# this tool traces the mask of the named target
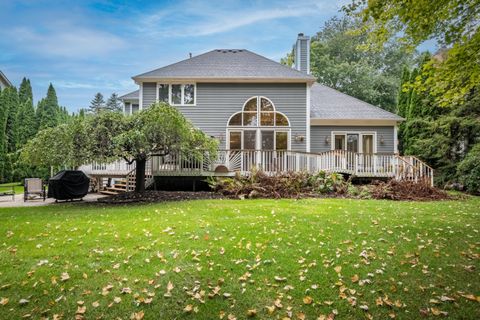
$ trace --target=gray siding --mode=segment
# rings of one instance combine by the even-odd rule
[[[300,54],[300,71],[307,73],[308,69],[308,44],[308,40],[302,40],[304,39],[300,40],[300,49],[301,47]]]
[[[291,126],[291,150],[306,151],[306,142],[296,142],[294,138],[297,134],[306,137],[306,84],[298,83],[287,84],[235,83],[197,83],[197,92],[196,94],[197,102],[195,106],[178,106],[178,108],[195,126],[204,131],[207,135],[224,138],[219,148],[226,148],[226,128],[228,120],[233,113],[241,111],[244,103],[252,96],[264,96],[270,99],[274,103],[276,110],[282,112],[289,118]],[[152,102],[146,103],[146,92],[144,86],[144,107]]]
[[[332,131],[373,131],[377,133],[377,153],[394,153],[394,126],[311,126],[311,152],[322,152],[331,150],[331,146],[332,140],[327,145],[325,142],[325,138],[328,136],[330,139]],[[380,142],[380,136],[383,136],[384,142],[382,145]]]
[[[142,103],[144,109],[148,107],[156,101],[156,83],[154,82],[144,82],[143,85],[143,99]]]

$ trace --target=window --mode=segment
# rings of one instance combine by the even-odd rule
[[[139,111],[139,104],[132,104],[131,107],[131,112],[132,114]]]
[[[288,119],[283,113],[276,111],[275,107],[272,101],[265,97],[258,96],[248,99],[245,103],[242,110],[232,115],[228,122],[228,126],[232,128],[227,130],[228,139],[227,144],[227,148],[231,150],[236,150],[240,149],[249,150],[288,150],[290,138],[290,124]]]
[[[231,117],[228,126],[246,126],[253,127],[262,126],[267,126],[271,127],[278,126],[289,127],[289,122],[286,116],[276,110],[272,102],[266,98],[262,97],[253,97],[246,102],[242,111],[238,112]]]
[[[352,152],[368,154],[372,154],[376,153],[376,132],[332,132],[333,143],[331,146],[332,150],[343,150]]]
[[[159,87],[159,100],[160,102],[164,102],[168,103],[169,101],[169,85],[165,84],[160,84]]]
[[[158,84],[158,101],[170,103],[172,105],[195,105],[196,93],[196,84]]]
[[[184,95],[183,104],[194,104],[195,88],[195,86],[191,84],[187,84],[183,86],[184,91]]]
[[[171,88],[171,102],[173,105],[177,104],[182,104],[182,86],[180,85],[172,85]]]

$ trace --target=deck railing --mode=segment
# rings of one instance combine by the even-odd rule
[[[153,176],[231,175],[236,172],[247,174],[255,168],[268,173],[273,173],[289,171],[298,172],[303,171],[314,173],[321,171],[345,173],[360,177],[388,177],[400,180],[410,180],[415,181],[426,180],[433,185],[433,169],[418,159],[412,156],[402,157],[395,154],[364,154],[341,150],[335,150],[319,153],[310,153],[287,150],[278,151],[274,150],[220,150],[214,154],[196,151],[194,153],[180,152],[172,153],[166,156],[152,156],[147,163],[147,178],[151,180]],[[95,164],[81,168],[88,174],[101,174],[110,170],[118,172],[124,171],[125,176],[129,176],[128,182],[134,178],[134,165],[127,166],[124,161],[105,165]]]

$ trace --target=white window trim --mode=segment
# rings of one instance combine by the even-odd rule
[[[257,126],[252,126],[249,128],[255,128],[259,127],[264,128],[291,128],[290,121],[286,114],[280,111],[276,110],[275,104],[268,97],[262,96],[252,96],[246,100],[242,107],[242,110],[234,113],[228,118],[227,123],[227,127],[235,127],[248,128],[245,126],[229,126],[230,120],[236,115],[240,113],[253,113],[256,112],[257,116]],[[261,112],[274,112],[274,126],[260,126],[261,117]],[[247,103],[253,98],[257,98],[257,111],[246,111],[244,110]],[[268,100],[271,104],[273,108],[273,111],[261,111],[260,104],[261,98]],[[276,120],[276,113],[282,115],[287,120],[288,126],[275,126]],[[242,124],[243,122],[243,114],[242,115]]]
[[[139,91],[140,89],[139,96],[139,110],[143,110],[143,82],[141,83],[140,84]]]
[[[258,95],[247,98],[242,107],[241,111],[235,112],[228,118],[226,126],[226,144],[225,146],[228,150],[230,147],[230,132],[241,132],[242,138],[241,144],[241,148],[244,149],[243,132],[246,131],[256,131],[256,150],[261,150],[261,131],[274,131],[274,145],[276,148],[276,132],[287,132],[287,150],[291,150],[291,126],[289,118],[283,112],[277,111],[276,107],[272,100],[267,97]],[[236,114],[242,113],[242,124],[243,122],[243,112],[252,113],[256,112],[257,118],[257,126],[228,126],[231,120]],[[260,126],[261,116],[261,99],[263,98],[270,102],[273,108],[273,111],[262,111],[265,112],[274,112],[274,126]],[[246,111],[244,110],[247,103],[254,98],[257,99],[257,107],[256,111]],[[288,126],[275,126],[277,113],[283,116],[287,119]]]
[[[311,91],[311,86],[308,84],[306,84],[306,119],[307,117],[306,126],[306,152],[311,152],[311,128],[310,121],[311,103],[310,99]],[[307,41],[308,45],[310,44],[310,41]],[[308,61],[308,65],[309,67],[309,63]],[[310,56],[309,54],[308,57]]]
[[[226,131],[226,149],[230,151],[230,132],[241,132],[241,149],[244,150],[244,146],[243,131],[257,131],[255,136],[256,140],[256,150],[261,150],[261,130],[268,131],[274,131],[274,147],[276,147],[276,132],[287,132],[287,147],[287,151],[291,150],[291,128],[283,127],[229,127]]]
[[[156,101],[159,102],[159,91],[160,85],[168,85],[168,103],[172,106],[190,107],[194,107],[197,106],[197,84],[198,83],[189,81],[187,82],[157,82],[156,87]],[[172,85],[181,85],[181,100],[183,103],[184,99],[184,86],[187,85],[193,85],[194,87],[194,104],[186,104],[182,103],[180,104],[176,104],[172,103]]]
[[[345,145],[344,150],[346,150],[347,146],[347,142],[346,144],[347,138],[347,134],[358,134],[359,136],[358,145],[359,143],[359,153],[363,153],[363,135],[373,135],[373,153],[376,154],[377,152],[377,132],[373,131],[333,131],[332,130],[330,139],[331,150],[335,150],[335,136],[337,135],[341,135],[345,136]]]

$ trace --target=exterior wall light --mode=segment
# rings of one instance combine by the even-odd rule
[[[326,139],[324,140],[326,145],[329,145],[330,143],[330,137],[328,135],[324,138]]]
[[[295,135],[294,140],[297,142],[303,142],[305,140],[305,136],[301,135]]]
[[[383,135],[381,135],[380,138],[380,143],[383,145],[385,142]]]

